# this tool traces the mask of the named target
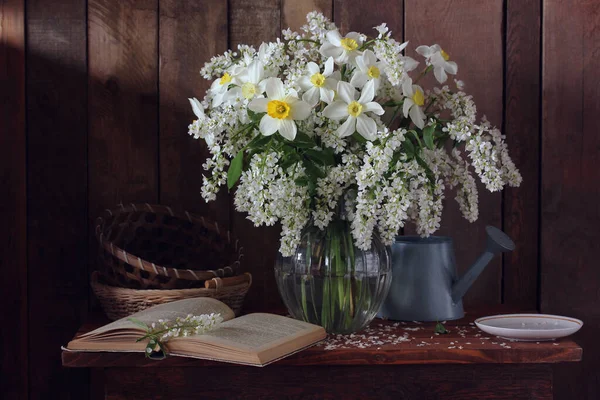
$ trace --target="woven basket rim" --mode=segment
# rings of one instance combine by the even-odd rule
[[[226,269],[233,271],[240,265],[240,261],[243,256],[243,247],[239,246],[239,240],[233,236],[229,230],[222,232],[216,221],[207,222],[204,216],[199,216],[193,213],[186,211],[181,212],[175,211],[169,206],[163,205],[144,203],[131,203],[127,205],[120,203],[113,209],[105,209],[103,215],[96,219],[96,224],[95,233],[101,247],[107,252],[111,254],[115,257],[137,269],[152,271],[157,275],[161,275],[169,277],[176,277],[177,279],[205,281],[217,277],[227,276]],[[209,270],[201,270],[181,269],[162,266],[145,260],[140,257],[127,252],[123,249],[106,239],[102,230],[104,222],[107,217],[112,217],[124,212],[137,212],[140,211],[168,215],[180,219],[186,219],[192,223],[201,223],[205,228],[215,232],[224,239],[226,239],[228,244],[233,245],[237,254],[237,259],[229,265],[220,268]]]
[[[125,295],[135,294],[138,295],[166,294],[184,294],[187,296],[191,297],[195,294],[217,293],[232,292],[238,291],[241,289],[248,289],[252,284],[252,275],[248,272],[249,281],[236,285],[226,286],[214,288],[194,288],[172,289],[136,289],[117,286],[114,286],[100,282],[98,277],[102,274],[98,271],[93,271],[92,273],[91,286],[100,289],[109,290],[116,294]]]

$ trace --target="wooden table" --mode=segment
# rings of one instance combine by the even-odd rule
[[[160,361],[147,360],[140,353],[86,353],[62,352],[63,366],[93,368],[101,372],[106,399],[214,399],[253,398],[390,399],[552,399],[552,363],[581,361],[582,348],[569,338],[553,342],[512,342],[485,334],[472,323],[477,314],[468,314],[463,320],[446,323],[450,334],[440,335],[434,333],[434,323],[410,323],[376,320],[365,331],[352,335],[330,335],[326,340],[307,350],[263,368],[240,366],[222,363],[175,357]],[[97,318],[82,327],[78,335],[100,326],[108,321]]]

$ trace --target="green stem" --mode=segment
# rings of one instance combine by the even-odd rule
[[[427,66],[420,74],[414,82],[413,84],[417,84],[422,77],[423,77],[434,68],[430,65],[431,66]]]
[[[398,111],[399,113],[400,105],[398,105],[395,110],[393,114],[391,119],[388,124],[388,127],[392,127],[391,126],[396,118]]]
[[[136,342],[142,341],[143,340],[147,338],[150,338],[154,336],[158,337],[167,332],[175,329],[190,328],[195,328],[198,326],[196,325],[192,323],[193,324],[189,324],[175,325],[171,327],[162,330],[156,331],[150,331],[145,335],[136,340]]]

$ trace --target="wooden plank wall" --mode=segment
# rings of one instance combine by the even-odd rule
[[[424,1],[286,0],[59,0],[49,5],[41,0],[0,0],[0,220],[5,225],[0,231],[0,282],[2,326],[16,325],[18,329],[3,329],[0,338],[3,347],[1,385],[7,398],[88,398],[96,379],[82,371],[60,369],[59,351],[94,304],[87,282],[95,257],[94,221],[100,211],[121,201],[161,202],[211,216],[238,236],[245,247],[245,268],[254,275],[254,285],[247,299],[247,309],[269,309],[280,305],[272,270],[278,246],[278,228],[257,228],[233,209],[231,197],[224,189],[215,203],[205,204],[200,197],[201,165],[208,152],[203,144],[186,136],[187,125],[193,117],[186,98],[202,95],[209,85],[198,73],[203,63],[228,48],[276,39],[282,27],[300,28],[307,12],[316,9],[333,18],[342,31],[365,31],[384,20],[398,38],[412,41],[410,47],[438,42],[459,64],[459,75],[475,98],[480,112],[506,133],[511,154],[524,175],[523,187],[491,195],[480,188],[480,220],[472,225],[462,219],[450,195],[441,233],[455,237],[459,267],[464,270],[484,245],[484,225],[491,224],[504,228],[518,244],[516,252],[494,260],[466,297],[467,306],[502,303],[582,318],[586,324],[579,337],[586,353],[584,364],[556,368],[555,392],[560,399],[572,393],[583,399],[600,398],[600,349],[593,339],[600,325],[597,255],[600,219],[600,143],[597,120],[600,99],[600,4],[593,0],[436,0]]]
[[[574,0],[544,0],[543,5],[542,38],[542,87],[541,204],[541,311],[570,315],[580,318],[586,323],[579,336],[584,348],[584,362],[571,367],[559,366],[556,370],[558,377],[572,377],[555,381],[555,391],[570,398],[600,399],[600,344],[598,340],[600,329],[600,264],[598,260],[600,215],[600,127],[598,120],[600,105],[600,3],[596,1]]]
[[[27,272],[26,143],[25,121],[26,117],[25,86],[25,0],[0,0],[0,194],[0,220],[2,224],[0,231],[0,292],[3,298],[0,307],[1,322],[3,327],[0,334],[0,343],[2,347],[0,386],[5,396],[16,399],[28,396],[28,347]]]

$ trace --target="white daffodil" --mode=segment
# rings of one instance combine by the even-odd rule
[[[323,115],[328,118],[335,120],[347,119],[338,129],[337,132],[338,136],[343,137],[350,136],[356,131],[366,139],[371,141],[375,139],[377,130],[376,122],[365,114],[370,112],[381,116],[385,112],[379,103],[372,101],[375,95],[374,82],[371,80],[366,83],[358,100],[355,99],[356,95],[356,90],[351,84],[342,81],[338,82],[337,91],[340,100],[335,101],[326,107],[323,111]]]
[[[332,77],[334,65],[334,61],[332,57],[329,57],[325,64],[323,73],[321,73],[318,65],[313,62],[309,62],[307,65],[308,74],[303,76],[299,81],[300,88],[305,91],[302,97],[302,99],[313,107],[321,100],[329,104],[333,101],[337,80]]]
[[[266,113],[262,118],[259,125],[260,132],[265,136],[269,136],[278,131],[285,138],[289,140],[294,140],[297,132],[297,128],[294,120],[301,120],[306,119],[309,115],[312,107],[304,101],[298,99],[295,93],[286,94],[283,83],[280,78],[268,78],[266,81],[266,90],[267,98],[259,98],[252,100],[249,104],[248,108],[253,111],[259,113]]]
[[[421,107],[424,105],[424,93],[421,87],[417,85],[413,85],[411,79],[407,78],[402,84],[402,88],[404,97],[403,108],[403,112],[405,119],[409,116],[414,124],[421,129],[423,129],[426,117]]]
[[[362,88],[370,79],[374,82],[374,88],[377,92],[380,82],[382,63],[377,61],[377,58],[371,50],[366,50],[363,54],[355,59],[357,67],[350,81],[352,85],[358,88]]]
[[[353,63],[356,57],[362,53],[358,50],[363,42],[363,38],[359,33],[353,32],[349,32],[345,37],[341,37],[340,33],[336,30],[331,31],[327,32],[325,40],[320,49],[321,54],[326,57],[333,57],[334,61],[339,64],[349,63]]]
[[[227,71],[219,78],[214,81],[210,87],[209,91],[213,98],[212,103],[213,108],[217,107],[223,103],[226,98],[228,90],[230,85],[236,83],[236,79],[232,71]]]
[[[457,65],[455,62],[449,61],[449,55],[437,44],[430,46],[421,46],[417,47],[416,51],[426,58],[427,64],[433,66],[435,76],[439,83],[444,83],[447,79],[447,73],[454,75],[457,73]]]
[[[253,98],[263,94],[265,90],[265,77],[264,66],[262,62],[255,60],[240,72],[236,80],[239,86],[228,91],[225,97],[225,101],[231,98],[243,97],[249,100],[253,99]]]

